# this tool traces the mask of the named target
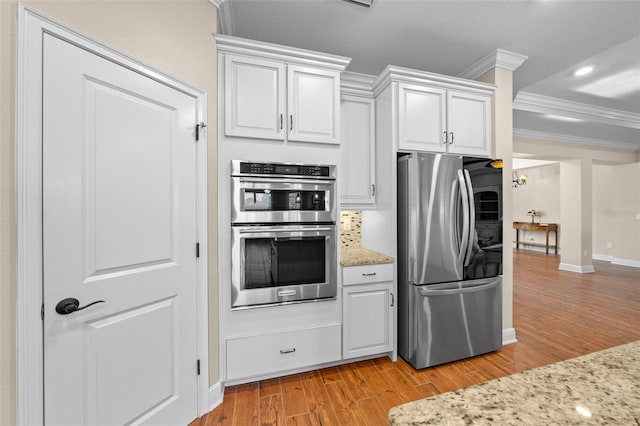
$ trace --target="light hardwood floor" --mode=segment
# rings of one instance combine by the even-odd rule
[[[387,425],[386,412],[393,406],[445,392],[640,339],[640,269],[593,261],[596,273],[580,274],[558,270],[559,256],[521,250],[514,250],[514,324],[518,341],[496,352],[460,361],[416,371],[400,358],[396,364],[385,357],[226,388],[223,403],[210,413],[192,422],[190,426],[237,425]]]

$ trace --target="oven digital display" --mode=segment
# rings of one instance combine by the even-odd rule
[[[293,165],[276,165],[275,168],[275,174],[292,175],[297,175],[301,174],[299,166]]]

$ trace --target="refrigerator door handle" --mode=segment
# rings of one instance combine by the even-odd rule
[[[500,284],[500,280],[495,280],[495,281],[475,286],[459,288],[439,290],[421,289],[420,294],[423,296],[441,296],[462,294],[474,292],[487,290],[495,287]]]
[[[468,170],[464,169],[465,185],[469,202],[469,224],[470,222],[469,237],[467,251],[464,263],[464,267],[468,266],[473,256],[474,243],[477,243],[476,238],[475,215],[475,202],[473,189],[470,176]]]
[[[466,188],[465,178],[462,170],[458,170],[458,180],[460,191],[460,198],[462,202],[463,223],[463,227],[460,250],[458,258],[458,264],[462,264],[466,266],[465,262],[468,250],[471,223],[470,222],[469,200]]]

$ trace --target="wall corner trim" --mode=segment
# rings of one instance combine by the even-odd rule
[[[224,388],[223,383],[219,381],[209,387],[209,411],[211,411],[217,407],[222,404],[224,395]],[[206,413],[201,413],[202,415]]]
[[[507,328],[502,330],[502,336],[503,334],[502,341],[503,345],[505,345],[512,344],[517,342],[516,336],[516,332],[514,328]]]
[[[575,265],[563,263],[559,263],[559,269],[561,270],[580,273],[591,273],[595,272],[593,265]]]

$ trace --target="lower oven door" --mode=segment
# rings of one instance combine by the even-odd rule
[[[290,226],[234,226],[232,246],[232,280],[231,305],[233,309],[336,298],[336,267],[337,262],[335,225],[294,225]]]

